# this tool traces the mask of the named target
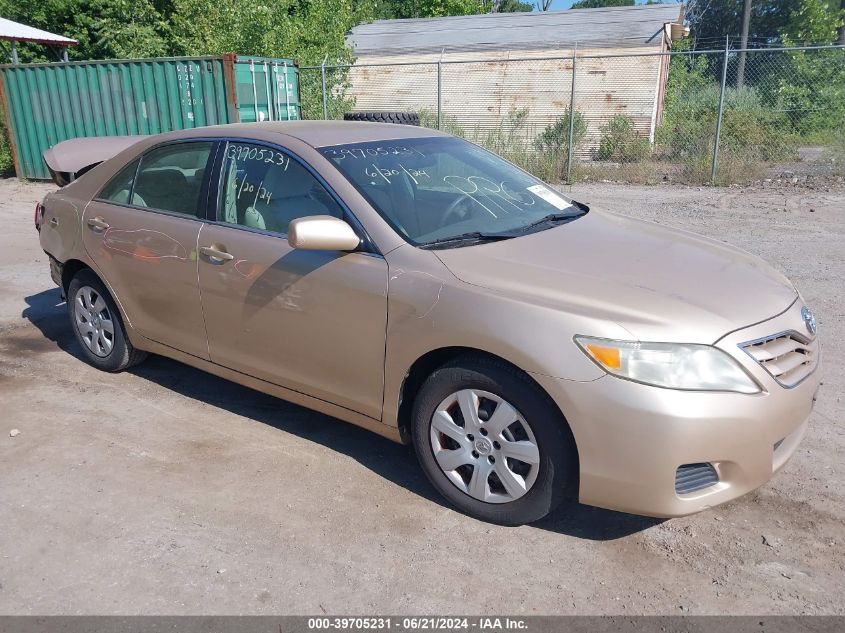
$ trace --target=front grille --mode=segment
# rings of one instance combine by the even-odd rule
[[[763,339],[743,344],[740,346],[783,386],[792,387],[799,383],[812,373],[816,366],[817,361],[818,343],[816,339],[810,340],[794,332],[786,332]]]
[[[679,467],[676,472],[675,490],[677,494],[683,494],[697,491],[711,486],[719,481],[718,475],[712,465],[708,463],[695,463],[693,464],[686,464]]]

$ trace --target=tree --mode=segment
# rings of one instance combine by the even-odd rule
[[[845,20],[843,20],[843,24],[839,27],[838,32],[839,37],[838,38],[838,44],[845,44]],[[841,0],[840,7],[841,11],[845,12],[845,0]]]
[[[571,5],[571,9],[582,9],[599,8],[625,6],[635,6],[635,0],[579,0]]]
[[[504,13],[527,12],[533,11],[533,5],[529,2],[524,2],[521,0],[502,0],[499,2],[494,4],[493,12]]]
[[[751,8],[752,0],[744,0],[740,42],[740,49],[742,49],[739,55],[737,70],[737,87],[742,87],[744,83],[744,78],[747,53],[745,51],[748,45],[748,35],[750,27]]]
[[[828,22],[836,25],[837,30],[842,24],[842,13],[839,0],[754,0],[751,7],[748,41],[749,47],[756,47],[778,42],[784,33],[791,34],[795,42],[818,44],[828,44],[835,41],[836,36],[830,37],[825,28],[817,29],[819,22]],[[693,0],[686,5],[686,16],[690,23],[691,35],[699,49],[723,48],[726,35],[736,41],[742,30],[743,0]],[[797,36],[798,31],[803,33],[802,37]]]
[[[25,24],[78,40],[78,46],[68,48],[72,59],[94,59],[159,56],[173,54],[172,38],[166,17],[151,0],[42,0],[38,2],[20,2],[16,0],[0,0],[0,15]],[[56,52],[40,45],[23,44],[18,46],[20,61],[25,62],[56,61]]]
[[[845,66],[842,62],[842,50],[829,50],[807,51],[798,50],[787,53],[788,69],[778,81],[772,99],[780,109],[791,113],[793,126],[803,135],[836,136],[845,124]],[[845,11],[832,3],[821,0],[797,0],[790,16],[790,21],[780,33],[781,40],[788,45],[805,42],[828,43],[835,42],[842,27]]]
[[[491,6],[490,2],[484,2],[477,0],[376,0],[373,15],[374,19],[401,19],[431,17],[438,17],[462,15],[472,15],[486,12]]]
[[[797,0],[794,5],[789,15],[789,21],[780,32],[781,39],[785,42],[794,43],[804,43],[825,44],[837,42],[838,32],[842,26],[845,10],[835,6],[834,2],[822,0]]]
[[[346,35],[353,26],[371,17],[373,6],[346,0],[280,0],[270,5],[255,4],[238,0],[175,0],[173,19],[174,44],[183,55],[217,55],[228,52],[271,57],[293,57],[303,65],[319,65],[326,59],[327,65],[350,64],[353,60],[352,50],[346,45]],[[327,77],[330,116],[337,117],[352,105],[345,96],[348,68],[330,68]],[[302,71],[301,80],[301,99],[304,112],[322,116],[322,91],[319,73]]]
[[[250,3],[239,0],[176,0],[172,21],[175,47],[184,55],[218,55],[226,52],[273,57],[294,57],[304,65],[321,63],[327,54],[329,64],[351,62],[353,53],[346,45],[346,35],[353,26],[370,17],[371,7],[346,0],[282,0],[267,4]]]

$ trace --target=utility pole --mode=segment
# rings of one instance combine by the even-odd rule
[[[739,54],[737,72],[736,84],[737,88],[741,88],[744,83],[744,79],[746,59],[746,54],[745,50],[748,44],[748,37],[750,24],[751,8],[752,0],[744,0],[740,47],[741,50]]]

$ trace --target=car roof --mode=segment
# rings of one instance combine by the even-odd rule
[[[235,137],[247,142],[252,139],[273,142],[284,142],[284,136],[316,149],[328,146],[372,142],[387,142],[414,138],[451,137],[443,132],[418,126],[371,122],[345,121],[318,121],[268,121],[253,123],[242,123],[192,128],[149,136],[119,137],[91,137],[58,144],[48,152],[51,163],[61,163],[62,168],[53,174],[56,184],[66,185],[63,172],[73,174],[89,169],[101,161],[109,168],[91,169],[91,176],[72,182],[80,197],[93,196],[116,172],[130,161],[159,143],[193,139],[206,139],[218,137]],[[87,159],[95,149],[97,154],[93,162]]]
[[[301,120],[297,121],[268,121],[253,123],[240,123],[215,126],[204,130],[213,130],[215,135],[224,135],[228,132],[242,136],[248,131],[284,134],[298,139],[315,148],[353,143],[396,140],[409,138],[444,137],[449,135],[438,131],[418,126],[371,122],[343,121]],[[193,136],[196,132],[196,127],[191,133],[184,136]],[[181,136],[178,132],[174,136]]]

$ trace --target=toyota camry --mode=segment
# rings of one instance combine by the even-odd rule
[[[818,384],[819,347],[814,316],[790,281],[763,261],[724,243],[586,206],[475,144],[437,131],[393,124],[305,121],[209,127],[143,138],[83,139],[54,147],[47,158],[65,185],[37,205],[36,222],[53,277],[66,298],[69,322],[86,360],[103,371],[121,371],[156,353],[412,445],[430,483],[456,508],[477,518],[510,526],[540,519],[567,497],[597,506],[664,518],[688,514],[734,499],[764,484],[792,456],[806,429]]]

